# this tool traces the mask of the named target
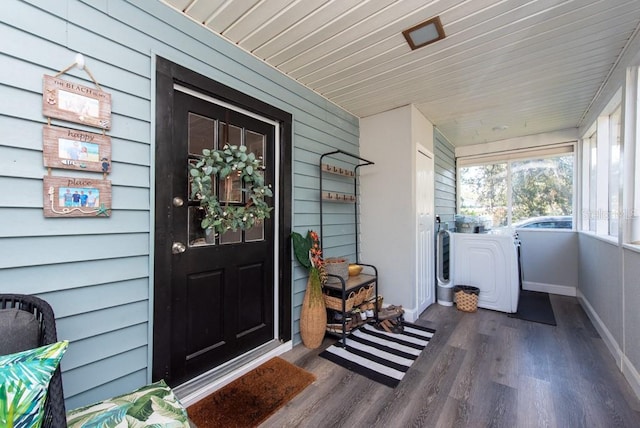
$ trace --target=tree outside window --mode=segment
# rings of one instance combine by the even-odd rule
[[[574,157],[572,153],[562,155],[464,167],[459,169],[460,189],[459,213],[465,215],[479,215],[488,217],[492,220],[494,228],[508,226],[520,221],[536,217],[555,216],[569,216],[573,214],[573,183]]]
[[[494,227],[508,225],[507,184],[507,163],[497,163],[495,164],[490,164],[466,167],[460,169],[459,178],[461,183],[460,190],[460,214],[489,217],[492,221]]]

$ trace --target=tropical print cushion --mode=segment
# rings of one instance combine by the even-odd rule
[[[44,411],[44,404],[50,380],[68,346],[68,341],[62,341],[53,344],[8,355],[0,356],[0,426],[4,427],[25,428],[37,428],[41,427]]]
[[[67,412],[67,418],[68,428],[93,427],[109,428],[144,427],[185,428],[189,427],[188,417],[186,411],[166,382],[162,380],[143,387],[133,392]]]

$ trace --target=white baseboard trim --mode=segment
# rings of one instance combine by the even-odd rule
[[[623,354],[622,350],[615,339],[589,302],[579,290],[578,293],[577,298],[596,329],[602,338],[607,347],[614,358],[617,366],[621,369]]]
[[[605,325],[583,294],[578,290],[577,298],[608,348],[621,372],[638,398],[640,398],[640,374],[627,357]]]
[[[622,359],[622,367],[621,369],[624,376],[627,380],[638,398],[640,399],[640,374],[629,360],[626,355],[623,354]]]
[[[403,317],[405,321],[413,323],[414,322],[418,319],[419,315],[417,312],[416,308],[410,309],[408,309],[404,308],[404,313]]]
[[[574,297],[576,296],[576,287],[572,286],[561,285],[542,283],[533,282],[529,281],[523,281],[523,289],[525,290],[543,292]]]
[[[624,353],[609,330],[605,325],[584,295],[578,290],[577,298],[589,318],[607,347],[618,367],[629,384],[629,385],[638,398],[640,398],[640,374]]]

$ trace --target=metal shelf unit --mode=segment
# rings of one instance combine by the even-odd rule
[[[377,268],[373,265],[361,263],[360,258],[358,215],[358,171],[360,167],[374,165],[374,163],[358,156],[341,150],[336,150],[321,155],[319,163],[320,175],[320,236],[324,238],[324,211],[323,206],[325,202],[338,203],[354,203],[355,247],[356,263],[364,267],[368,267],[373,270],[373,274],[362,274],[352,277],[345,281],[342,277],[335,275],[329,276],[339,279],[339,283],[324,284],[326,289],[340,294],[342,301],[342,316],[341,346],[346,347],[346,323],[347,313],[345,304],[348,292],[356,291],[375,282],[374,304],[375,321],[378,321],[377,301],[378,295],[378,275]],[[353,180],[353,191],[351,195],[332,191],[327,193],[324,188],[325,174],[337,175]],[[357,163],[349,168],[336,166],[326,162],[325,158],[344,158]],[[324,255],[324,244],[325,240],[321,239],[321,248]]]

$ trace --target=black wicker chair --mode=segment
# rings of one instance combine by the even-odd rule
[[[45,301],[37,297],[29,295],[13,294],[0,294],[0,309],[17,308],[34,314],[40,325],[40,330],[39,347],[57,342],[57,337],[54,313],[50,305]],[[66,415],[61,374],[59,366],[51,379],[45,404],[45,411],[43,427],[52,428],[66,428]]]

